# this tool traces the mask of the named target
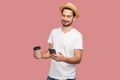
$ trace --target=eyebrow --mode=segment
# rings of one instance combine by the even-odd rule
[[[63,14],[61,15],[65,15],[66,14],[61,13]],[[70,15],[66,15],[67,16],[72,16]]]

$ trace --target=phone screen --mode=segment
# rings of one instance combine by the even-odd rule
[[[49,49],[50,54],[56,54],[56,50],[54,49]]]

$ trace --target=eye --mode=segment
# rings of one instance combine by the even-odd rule
[[[69,18],[73,16],[69,15],[67,17]]]
[[[62,14],[63,17],[66,17],[64,16],[66,15]]]

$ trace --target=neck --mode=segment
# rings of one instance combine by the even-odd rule
[[[62,29],[63,32],[65,33],[70,31],[70,29],[71,31],[73,27],[72,26],[68,26],[68,27],[63,26]]]

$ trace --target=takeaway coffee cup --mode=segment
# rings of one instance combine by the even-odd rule
[[[36,46],[33,48],[34,52],[34,57],[37,58],[41,58],[41,47],[40,46]]]

